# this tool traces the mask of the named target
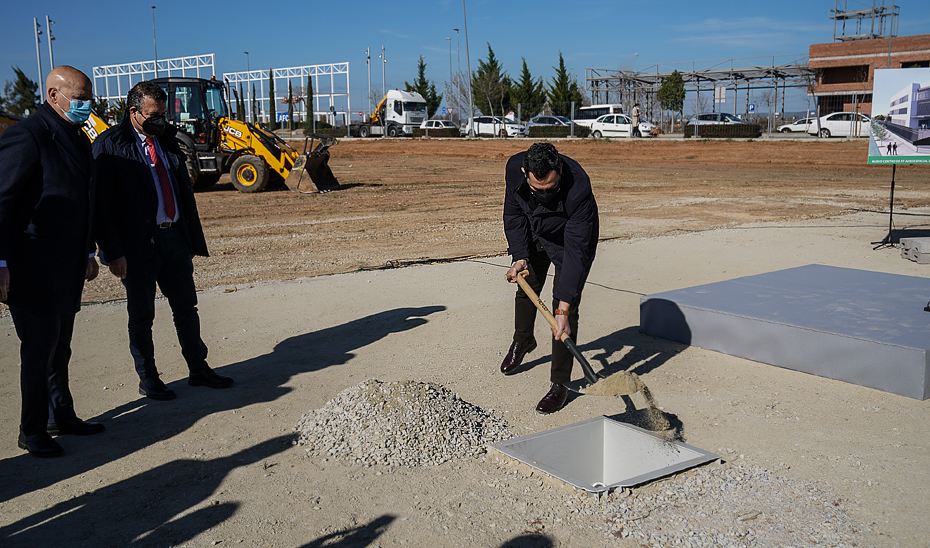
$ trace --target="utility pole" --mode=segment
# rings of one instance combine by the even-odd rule
[[[371,91],[371,82],[370,47],[366,49],[366,62],[368,73],[368,103],[369,101],[368,118],[370,121],[371,117],[372,110]]]
[[[44,81],[41,61],[40,50],[40,39],[39,37],[42,33],[41,28],[36,18],[34,18],[35,38],[37,58],[38,72],[38,82],[40,87],[44,88]],[[43,96],[45,95],[43,92]]]
[[[153,40],[154,54],[155,59],[154,62],[155,77],[158,78],[157,53],[156,29],[155,26],[155,10],[156,6],[152,5],[151,7],[152,11]]]
[[[51,71],[55,66],[53,56],[52,41],[56,40],[51,31],[51,26],[55,24],[55,22],[51,20],[47,14],[46,16],[46,28],[48,35],[48,45],[50,65],[49,66]]]
[[[452,28],[456,32],[457,50],[457,64],[456,75],[461,75],[460,50],[459,32],[459,28]],[[459,90],[457,84],[455,87],[455,96],[457,112],[461,110],[461,106],[459,103]],[[458,112],[459,119],[459,123],[461,123],[461,112]]]
[[[473,105],[473,100],[471,87],[472,75],[470,67],[470,56],[468,43],[467,26],[467,20],[465,10],[465,0],[463,0],[463,19],[466,44],[466,50],[468,74],[467,84],[469,103],[469,109],[468,113],[469,127],[467,133],[469,137],[474,137],[474,125],[471,121],[474,112]]]
[[[451,43],[451,37],[444,38],[449,41],[449,52],[450,66],[449,64],[450,70],[450,90],[453,85],[452,80],[452,64]],[[451,118],[451,112],[450,114],[450,120]]]
[[[385,65],[387,61],[385,54],[385,49],[382,45],[382,51],[380,57],[382,60],[382,93],[386,96],[385,71]],[[381,116],[381,120],[384,127],[384,131],[382,137],[387,137],[386,116]],[[385,111],[387,106],[385,103]]]

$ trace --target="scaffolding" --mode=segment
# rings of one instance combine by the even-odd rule
[[[167,59],[153,60],[93,67],[94,89],[94,95],[112,104],[120,100],[125,100],[129,90],[138,82],[161,77],[179,76],[184,77],[188,76],[201,78],[215,76],[215,54],[207,54]]]
[[[348,122],[351,112],[349,62],[303,66],[264,70],[253,70],[240,72],[224,73],[223,77],[229,87],[230,101],[234,100],[234,89],[246,106],[246,117],[248,121],[266,123],[270,121],[269,75],[274,79],[274,99],[280,106],[275,108],[276,116],[282,121],[287,112],[288,83],[296,78],[296,85],[292,84],[293,115],[296,121],[306,121],[307,111],[305,101],[307,79],[313,77],[314,114],[325,116],[333,126],[341,125],[341,121]],[[321,78],[327,86],[320,88]]]
[[[696,112],[718,111],[717,107],[728,103],[732,92],[732,113],[742,112],[747,116],[752,114],[750,98],[752,90],[765,90],[764,98],[770,110],[778,110],[784,114],[785,95],[789,89],[808,91],[815,82],[814,73],[808,68],[807,55],[788,55],[781,56],[728,59],[652,65],[636,71],[608,68],[585,68],[585,90],[593,104],[613,103],[622,105],[627,113],[635,101],[655,118],[661,117],[663,112],[657,100],[657,94],[664,80],[677,70],[683,79],[686,93],[692,96]],[[778,109],[778,100],[782,106]]]
[[[852,10],[848,9],[849,0],[835,0],[835,9],[830,10],[830,16],[834,21],[834,41],[845,41],[864,40],[896,37],[899,13],[899,7],[895,5],[894,0],[886,4],[885,0],[872,0],[870,8]],[[866,6],[867,2],[853,0],[854,4]],[[847,22],[850,22],[850,34],[847,34]],[[839,7],[842,2],[842,9]]]

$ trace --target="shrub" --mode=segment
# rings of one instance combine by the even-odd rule
[[[461,135],[458,128],[446,128],[442,129],[429,129],[428,137],[440,137],[444,138],[455,137],[460,137]],[[413,137],[426,137],[426,129],[420,128],[414,128],[413,133]]]
[[[565,138],[570,136],[572,129],[568,126],[534,126],[529,128],[527,137],[532,138]],[[575,137],[582,138],[588,137],[591,133],[590,129],[584,126],[574,125],[574,133]]]
[[[689,138],[694,137],[695,128],[698,128],[698,138],[757,138],[761,136],[762,132],[761,125],[746,123],[744,124],[716,124],[698,125],[690,124],[686,125],[684,134],[685,138]]]

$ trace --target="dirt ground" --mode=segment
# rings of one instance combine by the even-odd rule
[[[318,195],[298,195],[282,190],[246,196],[226,183],[196,195],[212,257],[195,259],[203,332],[213,368],[236,379],[236,387],[223,391],[189,387],[165,300],[158,300],[155,333],[158,367],[178,398],[166,403],[139,397],[126,343],[126,317],[121,288],[106,271],[87,287],[74,334],[71,381],[79,416],[107,424],[103,435],[60,439],[67,455],[48,461],[31,458],[14,445],[19,416],[18,343],[9,315],[0,310],[0,436],[0,546],[260,547],[641,546],[616,536],[617,525],[575,513],[579,493],[495,454],[416,470],[368,468],[342,461],[311,458],[292,442],[299,417],[367,378],[437,382],[475,405],[498,411],[522,435],[628,410],[618,398],[580,396],[554,416],[538,416],[532,409],[548,387],[548,350],[541,344],[517,375],[504,378],[497,368],[511,338],[513,289],[502,280],[509,263],[501,223],[503,165],[508,156],[527,147],[527,141],[349,140],[332,147],[331,167],[345,189]],[[580,347],[594,364],[621,361],[641,376],[662,408],[682,422],[686,442],[734,461],[763,467],[800,482],[815,482],[835,495],[830,502],[860,524],[857,546],[928,547],[930,504],[930,406],[921,401],[639,335],[639,297],[643,295],[813,263],[927,277],[930,267],[901,259],[899,249],[871,249],[887,232],[887,212],[891,168],[865,166],[867,142],[831,140],[730,142],[659,139],[654,141],[556,142],[560,151],[579,160],[591,176],[600,211],[601,242],[583,302]],[[930,170],[903,165],[897,169],[896,227],[929,229],[930,208]],[[799,531],[798,545],[817,545]],[[539,320],[536,338],[548,332]]]
[[[196,260],[198,287],[241,284],[259,280],[291,279],[427,261],[499,255],[507,251],[501,221],[504,164],[511,155],[528,147],[527,140],[348,140],[331,147],[331,168],[345,189],[320,195],[297,195],[284,189],[252,195],[235,192],[225,174],[218,185],[196,196],[212,257]],[[818,218],[859,210],[887,209],[891,168],[866,166],[867,141],[765,141],[743,142],[666,140],[594,141],[555,142],[559,151],[579,161],[590,175],[598,203],[603,241],[671,235],[761,221],[783,221]],[[930,205],[925,168],[901,165],[896,174],[896,209]],[[85,288],[85,302],[96,302],[120,297],[123,288],[111,276],[102,276]]]

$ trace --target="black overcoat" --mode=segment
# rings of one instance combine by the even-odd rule
[[[505,175],[506,187],[503,214],[504,229],[513,261],[528,259],[530,246],[538,242],[560,272],[559,285],[553,288],[553,298],[574,305],[585,283],[595,256],[599,230],[598,212],[589,177],[577,161],[560,154],[563,164],[559,186],[560,191],[557,199],[548,204],[538,204],[532,196],[529,186],[522,171],[525,151],[511,157],[507,163]]]
[[[49,103],[42,103],[36,114],[10,127],[0,137],[0,259],[6,260],[11,277],[7,303],[36,313],[49,314],[71,314],[78,312],[89,256],[93,251],[93,216],[95,183],[90,143],[78,124],[71,124],[60,117]]]
[[[95,160],[97,175],[96,238],[104,262],[127,257],[127,267],[131,269],[135,260],[149,258],[154,254],[154,232],[157,228],[155,221],[158,205],[158,200],[150,167],[138,144],[138,140],[127,113],[118,125],[104,132],[93,144],[93,156]],[[187,242],[192,255],[209,256],[194,196],[192,185],[186,169],[185,156],[179,146],[173,128],[169,127],[169,132],[157,140],[168,161],[167,166],[177,186],[175,190],[180,213],[179,221]]]

